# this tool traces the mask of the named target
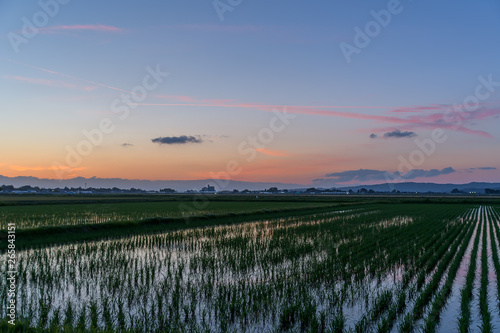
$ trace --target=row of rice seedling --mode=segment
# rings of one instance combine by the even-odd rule
[[[461,292],[461,301],[460,316],[458,319],[459,328],[460,332],[468,332],[471,322],[470,304],[473,296],[472,292],[476,269],[478,248],[479,248],[480,232],[477,232],[474,242],[473,248],[471,254],[469,268],[466,276],[465,285]]]
[[[430,239],[427,243],[422,246],[428,251],[417,260],[405,273],[397,289],[394,300],[388,310],[386,315],[379,323],[377,327],[377,332],[385,332],[390,331],[398,317],[402,316],[408,303],[411,303],[415,295],[421,288],[425,279],[426,274],[434,269],[439,262],[438,258],[442,257],[456,238],[462,229],[458,228],[455,230],[451,228],[445,233],[436,232],[436,235]],[[423,281],[417,284],[416,281]],[[462,224],[460,227],[463,228]]]
[[[462,229],[459,235],[446,251],[441,259],[439,259],[439,263],[435,268],[419,295],[415,299],[412,310],[406,314],[399,327],[401,332],[412,332],[415,328],[417,321],[423,318],[426,308],[430,303],[441,284],[440,284],[445,274],[449,273],[449,267],[457,266],[462,258],[455,255],[459,249],[464,250],[473,231],[471,225],[466,226],[468,227]],[[424,279],[420,279],[422,285]],[[417,282],[417,288],[419,283]]]
[[[18,314],[21,322],[41,330],[56,330],[65,327],[86,330],[177,331],[263,331],[287,330],[320,332],[367,331],[388,331],[392,328],[402,329],[410,319],[414,328],[418,320],[428,322],[437,317],[448,298],[450,286],[477,224],[477,208],[453,205],[406,205],[402,214],[400,205],[371,205],[351,210],[258,221],[240,224],[189,229],[159,234],[135,235],[127,238],[29,249],[19,252],[18,277]],[[5,316],[6,293],[5,281],[0,281],[0,316]],[[6,271],[6,264],[1,264],[0,274]]]
[[[435,235],[416,248],[424,248],[427,252],[422,256],[408,268],[399,281],[395,288],[394,297],[388,301],[382,312],[386,316],[377,324],[377,331],[381,332],[385,332],[390,330],[398,316],[402,314],[406,306],[406,302],[410,301],[414,293],[419,290],[420,286],[407,288],[410,281],[417,279],[417,271],[419,274],[419,279],[424,279],[427,272],[431,270],[437,265],[439,257],[448,250],[449,245],[456,241],[456,235],[461,234],[464,224],[457,224],[455,228],[451,228],[445,233],[441,233],[439,229],[433,229],[432,227],[428,230],[431,234],[435,233]],[[371,326],[377,322],[369,319],[369,316],[365,315],[356,325],[356,331],[366,331]],[[427,264],[426,269],[418,270],[417,267],[422,268],[423,264]],[[415,249],[411,249],[410,252],[415,252]]]
[[[474,240],[472,239],[473,233],[478,230],[471,226],[470,229],[466,242],[461,246],[460,250],[456,253],[455,258],[448,271],[446,279],[440,291],[435,296],[426,319],[423,331],[426,332],[435,332],[440,320],[440,316],[441,312],[445,306],[450,295],[460,266],[469,244]]]
[[[477,327],[483,332],[493,332],[496,323],[500,324],[500,312],[491,311],[491,308],[496,307],[496,303],[491,301],[492,296],[498,297],[498,275],[495,271],[495,254],[490,257],[488,253],[495,251],[496,233],[491,232],[500,220],[498,216],[491,208],[482,206],[478,210],[474,217],[469,221],[476,225],[475,237],[469,241],[468,251],[465,247],[456,253],[456,258],[448,270],[446,280],[442,280],[442,286],[433,297],[432,305],[428,308],[424,324],[421,329],[425,332],[448,332],[453,331],[468,332]],[[454,318],[453,322],[446,322],[439,326],[439,320],[443,309],[450,305],[449,297],[457,282],[456,277],[460,266],[465,267],[468,263],[468,268],[461,292],[460,302],[457,298],[451,300],[460,304],[460,308],[454,304],[451,308],[454,313],[447,313],[447,320]],[[471,310],[477,311],[477,315],[472,315]],[[473,297],[477,297],[477,301],[472,303]],[[473,291],[477,287],[477,294]],[[467,250],[469,257],[465,256]]]
[[[497,279],[496,278],[497,296],[497,300],[496,298],[497,306],[497,310],[500,314],[500,260],[499,256],[500,250],[500,215],[491,209],[492,224],[490,222],[490,229],[492,248],[492,258],[494,266]]]
[[[482,320],[481,327],[481,331],[487,333],[492,333],[491,314],[488,308],[488,300],[487,298],[488,294],[487,290],[488,286],[488,254],[487,256],[488,227],[489,221],[485,211],[483,209],[482,216],[482,239],[481,262],[481,272],[480,291],[479,298],[480,312]]]
[[[461,291],[460,305],[460,309],[457,315],[458,321],[456,329],[462,332],[468,332],[477,327],[483,332],[493,332],[495,328],[500,322],[500,307],[497,300],[500,289],[500,285],[498,271],[500,264],[498,261],[498,234],[497,232],[500,221],[500,216],[490,207],[481,207],[477,222],[480,229],[475,238],[469,261],[470,261],[464,285]]]

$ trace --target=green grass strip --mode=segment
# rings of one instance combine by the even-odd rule
[[[315,213],[328,212],[335,210],[341,210],[350,206],[341,206],[335,204],[330,206],[291,208],[271,210],[266,209],[258,211],[238,213],[214,214],[209,214],[201,216],[191,216],[188,218],[179,217],[171,218],[150,218],[138,221],[114,222],[95,224],[88,224],[73,226],[40,227],[40,228],[24,230],[16,230],[16,249],[30,248],[34,246],[47,246],[53,244],[61,244],[82,241],[90,241],[113,237],[122,237],[132,235],[162,232],[218,225],[227,225],[247,222],[255,220],[277,218],[291,216],[301,216]],[[6,250],[7,246],[7,232],[0,232],[0,252]]]

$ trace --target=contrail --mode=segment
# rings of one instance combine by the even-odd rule
[[[131,105],[144,106],[183,106],[216,107],[229,107],[252,108],[280,108],[284,107],[295,108],[306,108],[329,109],[391,109],[395,107],[389,107],[383,106],[316,106],[276,105],[254,104],[244,104],[246,103],[238,104],[200,104],[196,103],[192,104],[184,103],[130,103]]]

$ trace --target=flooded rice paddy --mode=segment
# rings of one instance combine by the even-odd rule
[[[189,331],[244,331],[383,332],[460,332],[492,332],[500,327],[499,268],[500,217],[498,207],[445,205],[381,205],[355,209],[222,226],[214,226],[150,235],[138,235],[125,238],[30,249],[18,252],[17,299],[19,320],[41,329],[59,329],[65,327],[83,330],[136,331],[140,332]],[[6,317],[7,283],[3,278],[0,282],[0,316]],[[3,253],[0,274],[4,276],[7,269]]]

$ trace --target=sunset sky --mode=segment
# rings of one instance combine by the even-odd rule
[[[159,180],[194,180],[230,175],[233,180],[281,182],[330,186],[387,182],[389,173],[398,181],[465,183],[475,181],[500,182],[500,42],[500,2],[495,0],[473,1],[302,1],[226,0],[214,1],[22,1],[8,0],[0,2],[0,89],[2,117],[0,175],[51,178],[96,177]]]

